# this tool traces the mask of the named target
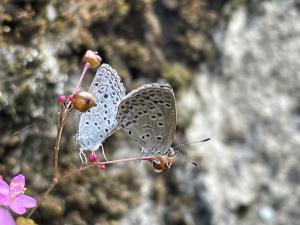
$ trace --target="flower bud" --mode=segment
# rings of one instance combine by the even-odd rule
[[[96,155],[97,154],[93,152],[89,154],[88,157],[88,161],[91,162],[95,162],[100,158]]]
[[[67,97],[69,101],[74,102],[74,95],[70,95]]]
[[[96,53],[98,52],[94,52],[90,50],[88,50],[83,57],[83,62],[88,63],[90,64],[90,68],[97,68],[100,64],[102,60],[102,58]]]
[[[172,159],[172,157],[166,156],[156,156],[154,160],[152,162],[153,167],[155,172],[159,173],[169,169],[171,166],[173,162]]]
[[[66,99],[66,96],[65,95],[61,95],[57,97],[57,101],[61,104],[65,103]]]
[[[86,112],[86,111],[94,106],[96,106],[96,99],[91,93],[84,91],[80,91],[74,94],[74,104],[75,108],[79,110],[81,112]]]
[[[107,169],[106,168],[106,165],[105,164],[101,164],[99,168],[103,170]]]
[[[96,167],[102,170],[105,170],[106,169],[106,165],[101,163],[95,163]]]

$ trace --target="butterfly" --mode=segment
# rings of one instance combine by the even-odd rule
[[[176,153],[171,146],[173,140],[176,127],[176,107],[174,91],[169,84],[163,84],[154,83],[150,84],[146,84],[132,91],[122,99],[118,107],[117,120],[120,126],[138,145],[142,149],[142,153],[156,156],[156,162],[155,160],[156,167],[161,164],[161,168],[170,168],[172,161],[170,158],[174,157]],[[166,166],[162,165],[165,161]]]
[[[80,145],[80,152],[79,154],[82,162],[87,162],[84,152],[88,150],[94,152],[101,147],[105,158],[102,142],[103,143],[105,139],[115,132],[118,127],[118,122],[116,118],[119,103],[125,96],[125,89],[117,72],[117,71],[107,64],[102,64],[100,68],[98,69],[90,87],[89,92],[93,94],[96,99],[96,106],[90,108],[87,112],[81,113],[78,131],[74,138],[75,142]]]

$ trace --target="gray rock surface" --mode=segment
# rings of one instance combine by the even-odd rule
[[[227,25],[224,29],[216,30],[215,37],[220,53],[219,60],[213,64],[213,69],[208,66],[203,66],[198,74],[192,91],[181,96],[182,107],[180,109],[183,115],[186,108],[195,112],[187,132],[188,140],[195,140],[211,134],[212,141],[203,148],[199,146],[189,146],[197,154],[201,154],[206,172],[193,178],[194,192],[195,196],[203,196],[209,203],[209,207],[212,212],[212,220],[210,224],[225,225],[246,224],[300,224],[300,191],[299,187],[300,167],[299,163],[300,155],[300,131],[299,127],[300,85],[300,22],[299,1],[289,0],[285,1],[258,1],[239,7],[232,12]],[[205,187],[206,192],[197,191],[199,179]],[[198,224],[196,215],[192,224]],[[184,102],[194,98],[194,102]]]

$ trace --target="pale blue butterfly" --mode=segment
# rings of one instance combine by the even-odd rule
[[[117,71],[107,64],[102,64],[96,73],[96,74],[88,91],[95,96],[97,105],[86,112],[82,113],[81,112],[78,132],[75,136],[75,142],[80,145],[80,151],[79,155],[83,163],[87,161],[84,151],[89,150],[93,152],[97,150],[101,147],[103,152],[103,146],[102,144],[105,139],[113,133],[115,132],[118,127],[118,123],[116,119],[118,108],[120,101],[124,98],[125,94],[125,89],[117,72]]]
[[[172,87],[168,84],[160,84],[155,83],[143,85],[129,93],[120,103],[118,109],[117,119],[120,126],[141,148],[143,153],[150,154],[155,156],[162,155],[174,156],[176,153],[171,147],[173,140],[176,127],[176,111],[175,96]]]
[[[132,91],[121,100],[118,109],[117,119],[120,126],[141,148],[144,154],[156,156],[153,165],[158,172],[160,172],[171,167],[172,162],[172,158],[178,153],[194,165],[198,167],[198,164],[187,157],[187,156],[178,148],[186,144],[182,144],[173,148],[171,147],[173,140],[176,127],[176,104],[174,92],[172,88],[169,84],[161,84],[155,83],[151,84],[146,84]],[[210,140],[208,138],[202,140],[193,142],[185,143],[188,144],[193,144]]]

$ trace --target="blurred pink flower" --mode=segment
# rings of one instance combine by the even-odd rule
[[[24,214],[26,212],[26,208],[31,208],[36,206],[36,200],[28,195],[24,195],[25,187],[25,178],[22,174],[18,174],[20,175],[15,176],[11,181],[9,186],[4,180],[0,179],[0,204],[4,206],[9,207],[11,210],[20,215]],[[4,208],[0,208],[0,221],[5,221],[5,225],[14,225],[15,223],[12,217],[8,211],[8,210]]]
[[[10,213],[9,213],[7,209],[1,208],[0,209],[0,216],[1,224],[4,225],[16,225],[15,221],[14,220]]]

